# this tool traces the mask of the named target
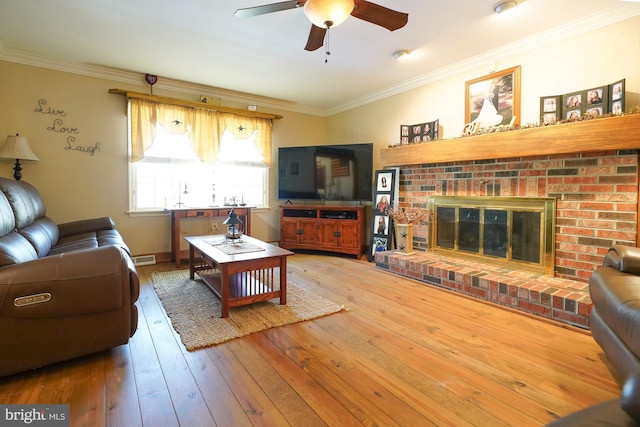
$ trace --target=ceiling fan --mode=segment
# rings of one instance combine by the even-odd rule
[[[291,0],[236,10],[235,17],[249,17],[303,7],[305,15],[313,24],[304,50],[311,51],[316,50],[323,46],[326,33],[328,29],[336,27],[346,20],[350,15],[392,31],[399,29],[406,25],[408,21],[408,14],[392,10],[365,0]]]

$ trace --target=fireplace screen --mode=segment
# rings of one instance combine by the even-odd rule
[[[555,199],[519,198],[480,198],[434,197],[430,202],[433,215],[431,248],[471,256],[479,257],[515,268],[538,271],[547,274],[553,274],[554,247],[553,238],[555,206]]]

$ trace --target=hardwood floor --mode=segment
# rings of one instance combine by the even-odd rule
[[[348,258],[298,253],[288,260],[289,280],[348,307],[347,311],[311,321],[269,330],[192,353],[185,351],[150,284],[150,272],[175,269],[171,263],[140,267],[141,287],[139,328],[129,344],[102,353],[0,379],[0,403],[70,404],[71,425],[146,426],[354,426],[358,425],[403,426],[539,426],[577,410],[619,396],[620,389],[605,355],[588,333],[561,326],[376,270],[373,264]]]

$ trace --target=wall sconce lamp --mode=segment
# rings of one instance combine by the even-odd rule
[[[231,242],[239,241],[242,234],[242,232],[239,226],[244,223],[239,219],[237,214],[234,208],[232,208],[229,213],[227,218],[222,223],[228,225],[228,227],[226,235],[226,239],[233,241]]]
[[[20,160],[27,160],[38,161],[39,159],[32,151],[28,143],[27,137],[17,135],[9,135],[5,143],[0,150],[0,158],[15,159],[14,172],[14,179],[19,181],[22,177],[22,169],[20,164]]]

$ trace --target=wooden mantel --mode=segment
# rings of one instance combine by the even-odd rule
[[[640,149],[640,114],[629,114],[621,116],[611,117],[543,127],[539,127],[424,143],[405,145],[381,150],[380,166],[394,166],[494,159],[517,157],[628,149]]]

